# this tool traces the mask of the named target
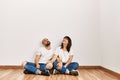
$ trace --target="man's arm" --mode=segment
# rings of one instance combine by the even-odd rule
[[[39,62],[40,58],[40,55],[36,55],[35,58],[35,60],[36,68],[40,68]]]
[[[69,58],[64,66],[67,67],[71,62],[73,58],[73,55],[70,55]]]

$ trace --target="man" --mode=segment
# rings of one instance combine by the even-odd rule
[[[30,73],[34,74],[43,75],[49,76],[50,74],[49,70],[52,69],[53,65],[52,65],[55,60],[56,60],[57,56],[54,56],[53,51],[50,45],[52,43],[46,38],[45,37],[42,41],[43,48],[42,46],[37,52],[35,58],[35,63],[24,61],[22,64],[22,65],[25,69],[24,72],[25,74]]]

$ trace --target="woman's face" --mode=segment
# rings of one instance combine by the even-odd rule
[[[68,41],[65,37],[62,42],[64,46],[65,44],[67,47],[68,43]]]

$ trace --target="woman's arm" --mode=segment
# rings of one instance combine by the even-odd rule
[[[66,67],[72,62],[73,56],[74,55],[70,55],[69,58],[64,66],[65,67]]]
[[[57,62],[60,63],[62,63],[62,61],[59,57],[58,55],[57,60]]]
[[[57,56],[55,53],[52,58],[49,62],[53,63],[55,60],[56,62]]]

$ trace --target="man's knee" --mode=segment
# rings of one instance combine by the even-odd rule
[[[22,67],[26,67],[25,66],[27,62],[28,61],[23,61],[21,65]]]
[[[52,63],[48,63],[46,66],[47,69],[52,69],[53,66]]]

